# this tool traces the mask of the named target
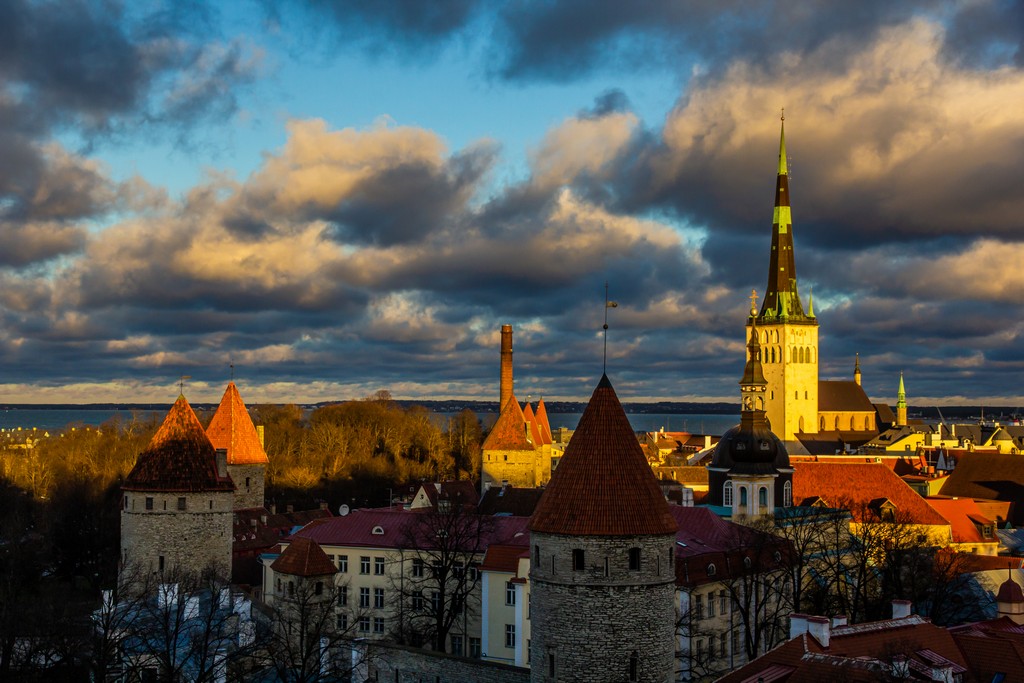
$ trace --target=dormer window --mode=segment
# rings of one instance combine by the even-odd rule
[[[374,535],[384,535],[384,531],[383,527],[379,526],[374,526],[371,533]]]
[[[708,577],[712,577],[716,575],[717,569],[714,563],[709,563],[706,568],[706,573]]]

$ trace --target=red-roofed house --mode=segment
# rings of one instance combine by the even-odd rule
[[[998,554],[999,542],[995,532],[995,522],[987,517],[973,500],[968,498],[947,498],[931,497],[926,499],[930,506],[949,522],[952,535],[951,547],[960,552],[994,556]]]

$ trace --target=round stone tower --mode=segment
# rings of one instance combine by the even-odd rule
[[[234,486],[227,470],[226,453],[215,449],[184,396],[179,396],[146,450],[141,453],[122,486],[121,537],[122,562],[136,565],[144,571],[201,574],[211,572],[221,577],[230,577],[232,550],[232,510]]]
[[[672,681],[674,672],[674,542],[677,526],[609,380],[605,375],[598,385],[561,460],[531,519],[531,682],[543,682]]]

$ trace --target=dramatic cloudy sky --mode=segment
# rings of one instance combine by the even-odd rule
[[[780,111],[785,106],[799,283],[820,318],[822,378],[849,378],[858,351],[869,395],[891,402],[902,369],[912,403],[1024,403],[1024,8],[1011,0],[807,2],[764,1],[472,0],[157,2],[0,0],[0,402],[174,400],[178,376],[191,375],[186,393],[195,400],[216,400],[233,366],[248,402],[350,399],[387,387],[397,397],[496,397],[499,325],[514,324],[518,396],[587,397],[600,375],[604,282],[610,282],[609,374],[623,398],[736,400],[749,292],[766,284]]]

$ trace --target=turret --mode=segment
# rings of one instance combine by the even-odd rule
[[[907,419],[907,409],[906,396],[904,384],[903,374],[901,371],[897,396],[897,409],[896,422],[897,426],[906,426],[908,422]]]
[[[862,382],[861,368],[859,362],[859,353],[857,353],[855,357],[854,380],[857,385],[860,386]]]

